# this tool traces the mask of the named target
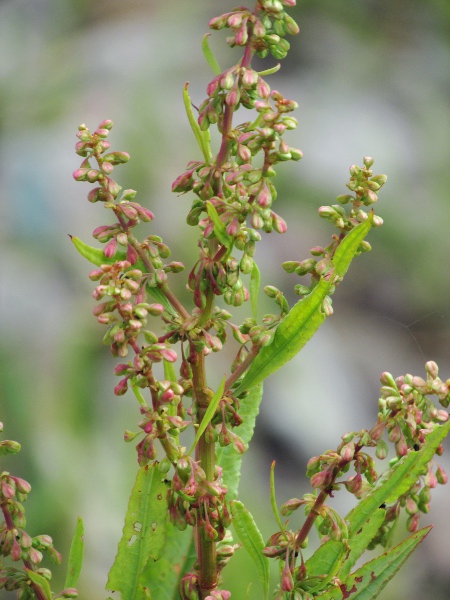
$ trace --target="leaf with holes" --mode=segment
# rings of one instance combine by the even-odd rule
[[[145,567],[149,559],[158,560],[163,553],[166,537],[167,495],[167,484],[163,481],[163,477],[156,465],[148,465],[139,469],[134,487],[131,494],[126,515],[122,538],[119,543],[117,556],[108,576],[107,590],[121,592],[121,600],[145,600],[148,586],[142,575]]]

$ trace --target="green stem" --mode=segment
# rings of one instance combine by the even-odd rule
[[[199,567],[199,578],[198,587],[200,600],[204,600],[217,585],[218,581],[218,576],[216,560],[216,544],[214,540],[207,539],[201,527],[197,523],[195,532],[197,544],[197,556]],[[210,399],[205,392],[206,386],[205,364],[203,352],[198,353],[196,352],[191,354],[196,357],[196,362],[192,364],[193,382],[193,390],[195,402],[197,406],[197,419],[200,424],[208,407]],[[207,481],[214,481],[215,459],[215,443],[207,444],[205,438],[205,433],[203,433],[196,448],[196,459],[205,472]]]

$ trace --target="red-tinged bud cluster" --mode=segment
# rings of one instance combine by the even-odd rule
[[[281,59],[285,57],[291,45],[283,38],[289,34],[295,35],[299,32],[299,28],[295,21],[285,11],[285,7],[295,7],[295,0],[263,0],[257,3],[259,9],[256,13],[242,7],[237,8],[211,20],[209,24],[212,29],[230,28],[233,34],[227,38],[227,43],[232,47],[249,45],[260,57],[265,58],[270,52],[275,59]]]
[[[350,171],[351,177],[347,185],[355,194],[354,196],[348,195],[342,195],[337,198],[338,203],[330,206],[321,206],[318,210],[319,216],[329,221],[339,229],[340,235],[333,235],[331,243],[327,247],[314,246],[310,251],[314,258],[309,258],[302,261],[287,261],[282,265],[286,272],[295,273],[300,276],[311,275],[311,286],[296,285],[295,290],[298,295],[305,296],[309,294],[317,281],[323,279],[332,280],[333,282],[328,295],[323,302],[322,309],[325,316],[331,316],[333,312],[331,296],[342,279],[334,275],[334,270],[332,259],[337,248],[350,231],[368,219],[369,215],[360,207],[372,205],[378,198],[374,192],[379,190],[386,181],[386,175],[373,175],[372,167],[374,160],[370,157],[364,157],[364,167],[351,166]],[[371,250],[370,243],[363,239],[355,255]],[[381,226],[383,222],[380,217],[372,214],[372,224],[377,227]],[[351,203],[351,208],[348,213],[343,205]]]
[[[47,535],[38,535],[32,538],[25,530],[26,523],[25,512],[23,504],[31,490],[30,483],[5,471],[0,474],[0,503],[4,519],[0,526],[0,557],[9,558],[15,565],[22,561],[27,569],[35,572],[49,581],[52,575],[50,570],[40,566],[45,553],[51,561],[57,564],[61,563],[61,556],[54,547],[52,538]],[[27,572],[16,567],[4,567],[0,564],[0,588],[9,591],[17,591],[17,597],[30,600],[36,597],[36,584],[31,581]],[[4,451],[15,453],[21,448],[15,441],[13,446],[5,445],[0,441]],[[74,598],[78,595],[74,588],[70,588],[71,596],[61,596]],[[0,432],[3,428],[0,423]]]

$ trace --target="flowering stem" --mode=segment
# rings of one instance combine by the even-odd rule
[[[159,286],[159,287],[166,297],[169,302],[178,313],[185,319],[189,318],[189,313],[170,289],[167,284],[163,284]],[[142,249],[139,243],[134,236],[128,233],[128,240],[131,245],[136,251],[149,273],[154,272],[154,269],[148,257]]]

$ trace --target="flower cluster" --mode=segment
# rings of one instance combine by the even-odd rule
[[[276,2],[259,2],[254,13],[241,7],[212,20],[209,25],[215,29],[230,27],[234,34],[228,43],[246,48],[244,58],[234,66],[216,75],[207,87],[207,99],[200,105],[198,121],[201,132],[216,124],[222,136],[222,145],[215,159],[206,156],[204,161],[195,161],[188,164],[187,170],[176,179],[172,186],[173,192],[182,193],[192,191],[196,195],[187,219],[189,225],[198,225],[202,231],[201,258],[190,274],[189,286],[198,307],[205,307],[207,290],[212,289],[214,294],[223,296],[226,303],[237,307],[250,297],[239,275],[251,273],[254,263],[255,242],[261,239],[259,231],[284,233],[287,229],[285,221],[271,209],[277,194],[273,181],[275,164],[288,160],[299,160],[302,156],[301,151],[291,147],[283,140],[283,134],[297,126],[297,121],[289,113],[297,108],[297,103],[286,99],[277,91],[272,91],[260,74],[250,67],[253,52],[264,56],[270,51],[279,58],[284,57],[289,47],[284,35],[298,32],[297,24],[284,11],[284,4],[294,6],[294,2],[284,3]],[[240,106],[257,111],[256,120],[236,126],[232,126],[232,114]],[[243,253],[240,260],[231,255],[233,247]],[[255,166],[252,161],[260,154],[262,166]]]
[[[25,511],[23,504],[31,490],[30,484],[22,478],[12,475],[4,470],[0,475],[0,504],[4,520],[0,526],[0,588],[9,591],[16,591],[21,600],[42,600],[47,597],[41,587],[30,578],[28,572],[32,571],[49,582],[52,576],[51,570],[40,566],[45,553],[54,564],[61,564],[61,555],[54,549],[52,538],[47,535],[30,536],[25,529],[26,523]],[[11,453],[15,455],[20,449],[20,444],[10,440],[5,440],[0,443],[1,454]],[[57,596],[63,598],[75,598],[79,595],[74,588],[66,588]],[[1,557],[8,558],[15,563],[22,562],[25,569],[13,567],[3,567],[3,562]],[[4,427],[0,422],[0,432]]]
[[[394,379],[392,375],[386,372],[381,375],[381,394],[377,424],[372,429],[348,433],[342,436],[342,442],[334,452],[330,450],[308,461],[307,474],[317,494],[305,494],[302,499],[294,498],[285,503],[279,511],[286,517],[303,506],[308,519],[299,531],[293,532],[285,528],[270,537],[263,552],[266,556],[286,561],[280,581],[280,590],[289,592],[297,588],[303,593],[307,593],[309,583],[304,568],[303,559],[300,566],[295,567],[295,553],[307,544],[307,534],[315,521],[323,542],[329,539],[344,540],[348,538],[347,524],[337,512],[324,502],[343,486],[359,500],[375,488],[379,479],[375,460],[365,449],[375,449],[376,458],[383,460],[388,454],[388,446],[382,435],[387,432],[388,441],[394,444],[396,456],[389,463],[391,469],[403,457],[410,452],[418,452],[425,442],[426,435],[448,420],[448,412],[437,408],[428,396],[435,395],[442,406],[448,406],[450,399],[450,380],[443,382],[438,376],[438,367],[434,361],[428,361],[425,366],[427,374],[426,379],[408,374]],[[414,532],[418,529],[420,513],[428,513],[432,487],[447,483],[447,474],[431,460],[427,467],[414,484],[390,506],[382,505],[385,510],[384,520],[367,548],[372,549],[379,545],[386,546],[389,542],[402,509],[407,513],[407,531]],[[352,465],[356,473],[343,480],[338,479],[347,474]],[[441,456],[443,449],[441,444],[435,453]]]
[[[283,38],[288,34],[297,34],[300,30],[295,21],[286,13],[284,7],[295,7],[295,0],[259,0],[254,13],[242,6],[211,20],[209,26],[214,29],[230,28],[233,34],[227,38],[227,42],[231,47],[251,45],[252,49],[261,57],[265,58],[270,52],[276,59],[283,59],[286,55],[291,45]]]

